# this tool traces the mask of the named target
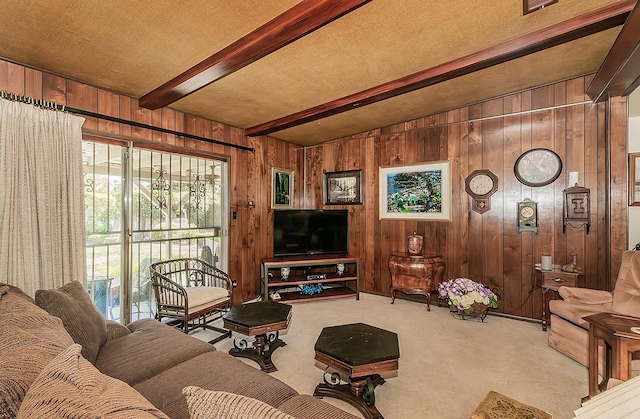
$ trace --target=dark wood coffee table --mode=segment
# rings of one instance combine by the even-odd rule
[[[234,339],[234,348],[229,349],[229,354],[236,357],[248,358],[258,363],[264,372],[278,371],[271,359],[272,353],[279,347],[287,345],[279,337],[279,330],[287,329],[291,316],[291,305],[278,303],[270,301],[261,301],[234,306],[223,316],[224,328],[248,336],[256,336],[251,348],[246,339]]]
[[[320,398],[325,397],[331,397],[340,399],[352,405],[360,411],[366,418],[379,419],[383,417],[375,406],[375,387],[386,381],[378,374],[398,370],[399,349],[397,334],[389,331],[361,323],[351,324],[329,327],[323,329],[315,345],[315,359],[327,366],[323,379],[324,383],[318,384],[313,395]],[[348,384],[341,384],[340,372],[348,376]],[[330,379],[327,379],[329,368],[338,371],[329,375]]]

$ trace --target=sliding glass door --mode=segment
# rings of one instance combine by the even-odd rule
[[[227,162],[219,160],[88,141],[84,143],[85,165],[87,244],[87,261],[89,284],[95,303],[107,318],[127,321],[154,316],[153,292],[150,281],[149,265],[156,261],[184,257],[199,257],[226,271],[228,260],[228,219]]]
[[[119,146],[85,141],[83,145],[83,163],[85,190],[85,214],[87,269],[88,288],[98,309],[109,319],[120,318],[119,312],[114,310],[115,305],[119,300],[119,286],[122,275],[123,245],[122,207],[123,195],[122,157],[125,149]]]

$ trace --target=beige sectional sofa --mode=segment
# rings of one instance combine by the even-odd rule
[[[73,282],[57,290],[38,291],[34,300],[17,288],[0,283],[0,418],[73,417],[99,417],[202,418],[225,414],[231,419],[236,412],[267,418],[356,419],[356,417],[312,396],[298,394],[293,388],[261,371],[225,353],[218,351],[211,345],[151,319],[137,320],[126,326],[104,319],[92,303],[82,283]]]

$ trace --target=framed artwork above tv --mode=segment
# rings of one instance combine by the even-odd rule
[[[272,167],[271,192],[271,208],[276,209],[288,209],[293,208],[292,199],[293,199],[294,175],[294,171],[289,169],[284,169]]]
[[[379,171],[379,198],[380,219],[432,220],[437,221],[451,221],[451,188],[450,161],[435,161],[403,166],[380,166]]]
[[[324,205],[337,205],[362,204],[362,195],[361,170],[353,170],[349,171],[324,172],[324,196],[325,198]]]

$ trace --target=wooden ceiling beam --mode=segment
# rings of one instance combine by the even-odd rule
[[[610,97],[629,95],[640,83],[640,3],[638,3],[631,13],[598,72],[587,89],[587,95],[595,102],[605,101]]]
[[[312,32],[372,0],[303,0],[298,4],[242,38],[238,40],[181,74],[141,97],[138,102],[141,107],[153,110],[166,106],[222,78]]]
[[[636,0],[620,0],[550,26],[451,61],[412,74],[323,104],[245,129],[245,135],[250,136],[266,135],[368,105],[436,84],[518,58],[618,26],[622,25],[635,5]]]

